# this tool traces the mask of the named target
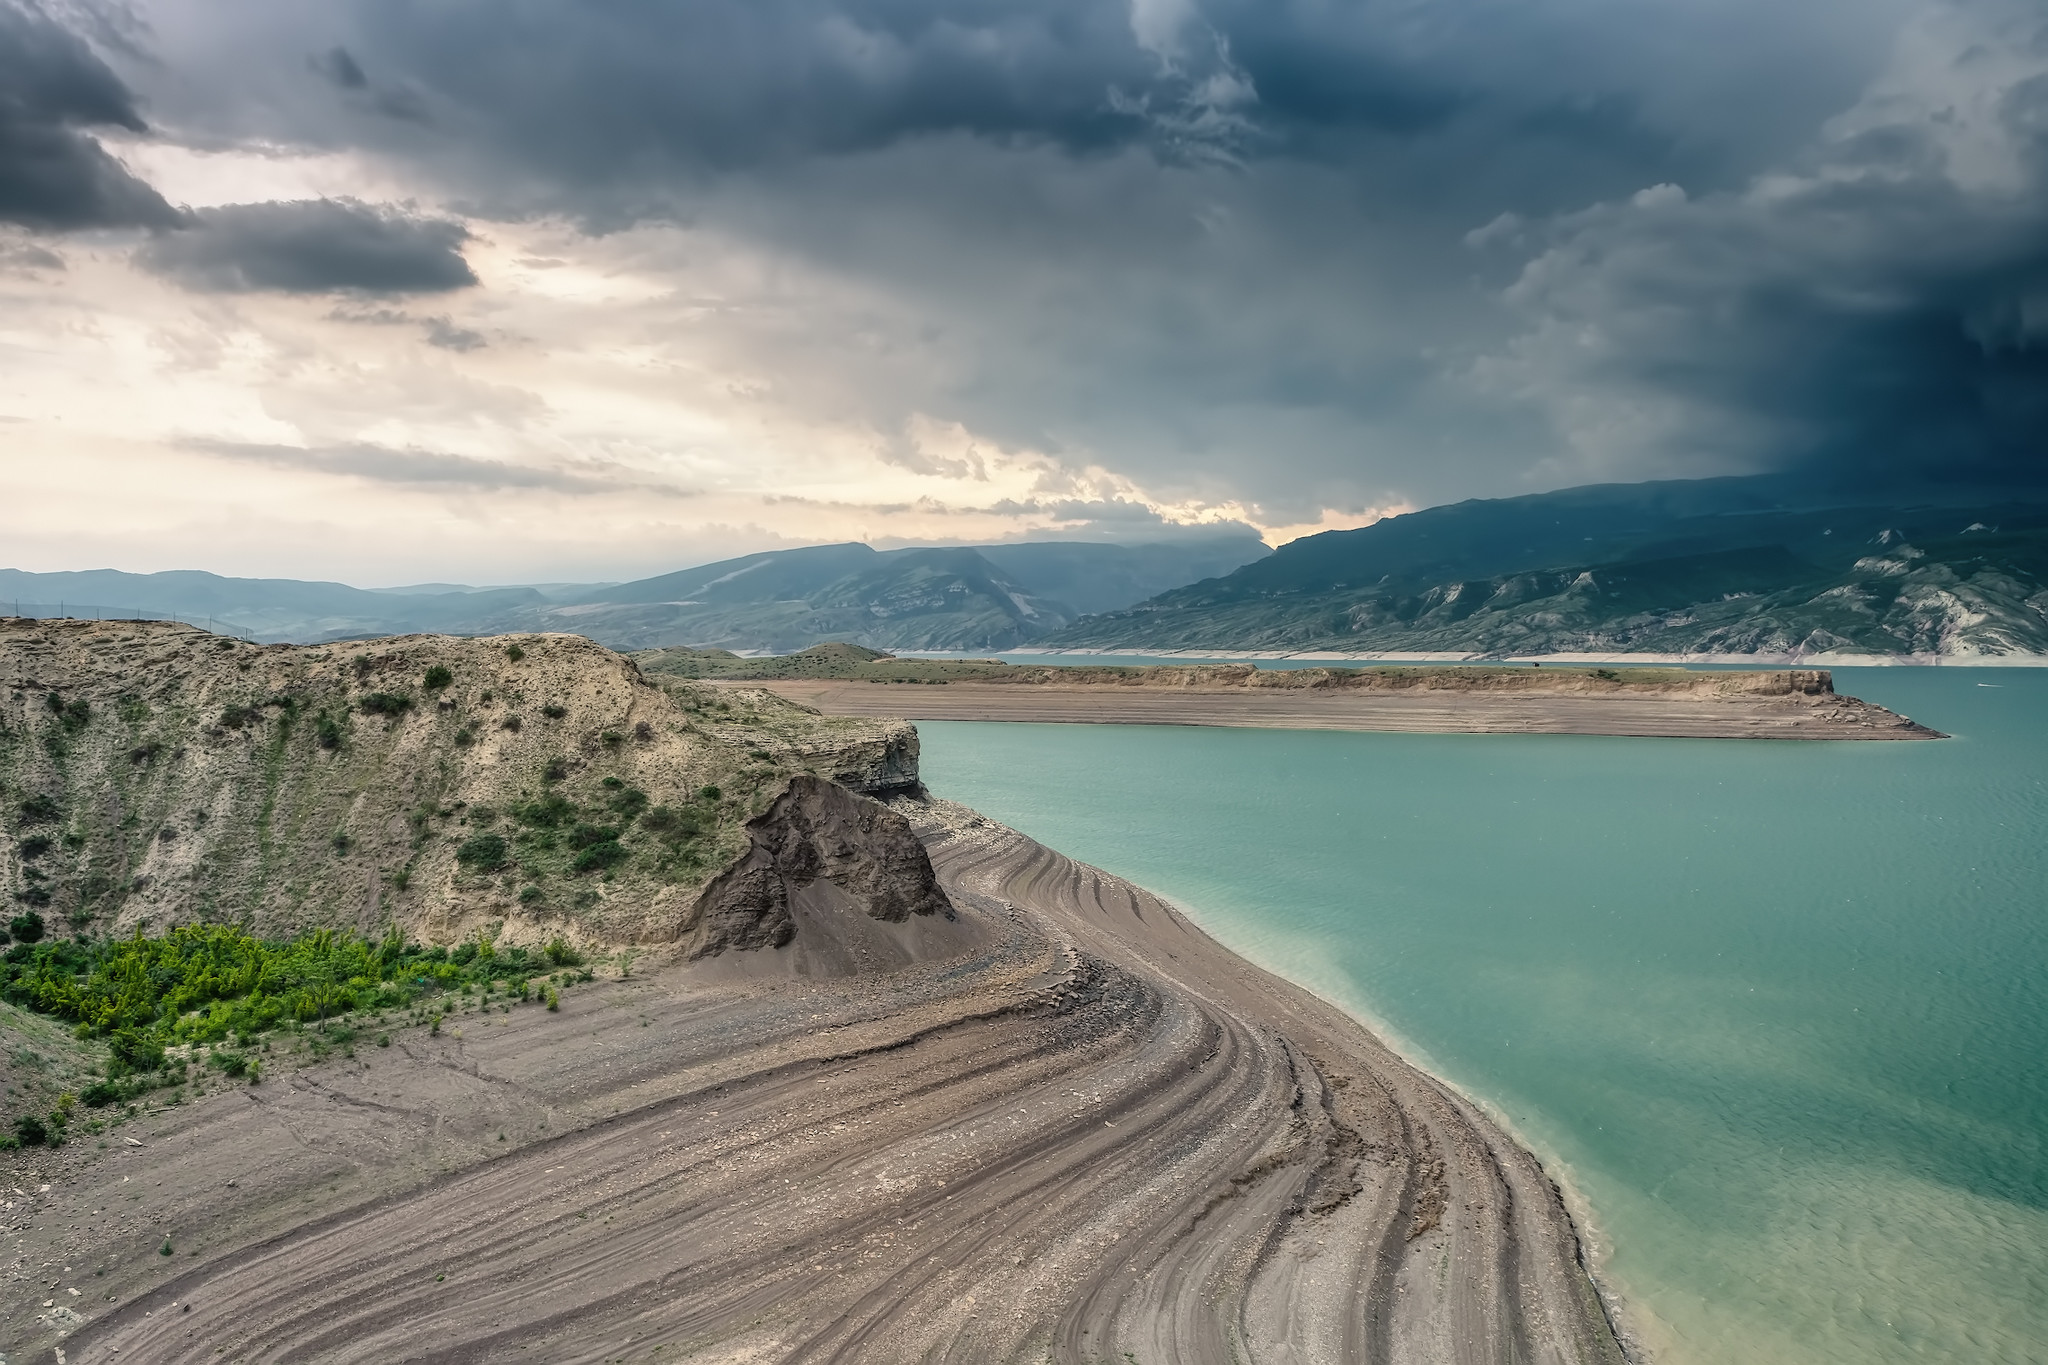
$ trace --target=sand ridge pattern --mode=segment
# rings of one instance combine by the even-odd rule
[[[1555,1191],[1536,1164],[1455,1093],[1400,1061],[1334,1008],[1228,954],[1161,900],[953,805],[904,801],[959,915],[951,938],[921,938],[889,970],[842,970],[792,944],[662,969],[564,996],[561,1011],[463,1017],[461,1036],[405,1034],[358,1062],[329,1062],[153,1120],[144,1147],[39,1158],[52,1188],[23,1213],[39,1283],[10,1280],[4,1320],[43,1361],[57,1336],[35,1304],[60,1298],[87,1319],[62,1342],[68,1362],[263,1360],[951,1362],[1613,1362],[1623,1359]]]

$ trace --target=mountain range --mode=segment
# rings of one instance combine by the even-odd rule
[[[621,584],[555,584],[484,588],[439,583],[372,591],[332,582],[231,578],[191,570],[142,575],[106,570],[43,574],[0,569],[0,610],[26,614],[179,619],[268,641],[311,642],[419,632],[481,634],[520,631],[570,631],[622,650],[689,644],[750,652],[786,652],[828,639],[898,650],[1002,650],[1040,638],[1095,612],[1125,607],[1176,586],[1229,572],[1269,552],[1254,536],[1239,535],[1130,546],[1088,542],[1050,542],[878,551],[860,542],[770,551]]]
[[[1797,657],[1850,654],[2003,657],[2048,653],[2048,501],[1944,489],[1883,497],[1804,487],[1771,477],[1581,487],[1512,499],[1468,501],[1382,520],[1366,528],[1308,536],[1234,572],[1076,623],[1044,640],[1043,645],[1141,650],[1261,650],[1519,656],[1571,653],[1731,654]]]

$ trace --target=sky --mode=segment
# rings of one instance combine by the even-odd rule
[[[2026,0],[737,0],[0,0],[0,562],[25,570],[186,568],[379,584],[621,579],[780,545],[865,538],[878,546],[1046,538],[1145,540],[1253,529],[1271,543],[1423,506],[1595,482],[1787,471],[1852,483],[1934,477],[2040,482],[2048,420],[2048,7]]]

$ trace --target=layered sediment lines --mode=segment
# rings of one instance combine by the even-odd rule
[[[1201,689],[958,682],[940,686],[907,686],[865,682],[780,680],[750,683],[833,715],[929,720],[1186,725],[1397,732],[1543,733],[1688,738],[1841,739],[1928,739],[1941,735],[1881,707],[1839,695],[1559,694],[1418,688],[1404,691]]]
[[[33,1280],[9,1280],[4,1321],[40,1351],[55,1343],[51,1299],[86,1318],[62,1343],[69,1362],[263,1360],[953,1362],[1616,1362],[1622,1358],[1555,1190],[1538,1166],[1460,1096],[1402,1062],[1344,1014],[1226,952],[1158,898],[951,805],[901,803],[931,854],[958,918],[925,925],[886,971],[802,955],[809,924],[785,947],[730,954],[565,994],[559,1015],[528,1008],[293,1073],[130,1127],[146,1145],[69,1157],[20,1213]]]

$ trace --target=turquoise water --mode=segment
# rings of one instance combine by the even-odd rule
[[[1951,742],[1884,744],[1351,734],[1179,728],[922,723],[927,784],[1066,851],[1169,895],[1228,945],[1357,1012],[1508,1121],[1564,1181],[1628,1324],[1660,1362],[2048,1362],[2048,670],[1837,670],[1837,685],[1957,735]]]

